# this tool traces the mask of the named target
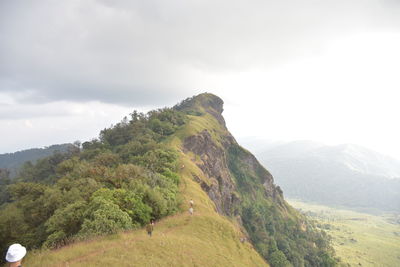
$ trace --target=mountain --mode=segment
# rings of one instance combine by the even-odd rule
[[[270,168],[277,182],[283,189],[288,197],[330,205],[339,205],[369,211],[400,211],[400,165],[400,161],[357,145],[348,144],[329,146],[309,141],[297,141],[279,145],[263,151],[258,154],[261,161]]]
[[[70,266],[123,264],[138,266],[335,266],[337,262],[327,236],[284,200],[282,190],[275,184],[272,176],[251,153],[239,145],[226,127],[223,115],[223,101],[217,96],[205,93],[185,100],[173,107],[151,111],[146,114],[134,112],[119,123],[102,131],[98,139],[83,143],[81,151],[75,151],[67,158],[49,158],[46,165],[35,166],[26,172],[37,174],[8,186],[13,201],[3,205],[0,214],[0,244],[8,244],[17,240],[34,248],[60,248],[56,250],[36,251],[27,257],[25,264],[31,266],[64,265]],[[142,228],[152,219],[157,220],[153,237],[147,237]],[[189,199],[194,199],[194,216],[188,215]]]
[[[17,171],[25,162],[30,161],[34,163],[39,159],[47,157],[57,152],[61,153],[66,152],[74,146],[71,144],[60,144],[56,145],[52,145],[48,147],[42,148],[34,148],[11,153],[0,154],[0,168],[7,169],[10,171],[10,176],[14,178],[17,174]]]
[[[331,146],[316,146],[310,152],[310,146],[302,150],[303,153],[311,153],[314,157],[323,158],[345,166],[350,169],[356,172],[368,175],[375,175],[390,178],[400,178],[400,161],[388,156],[386,156],[376,152],[360,146],[352,144],[341,144],[343,145]]]

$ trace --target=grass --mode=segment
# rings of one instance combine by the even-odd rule
[[[214,142],[222,148],[222,136],[226,135],[228,134],[227,130],[222,127],[216,119],[210,113],[205,113],[201,116],[195,116],[187,115],[190,119],[185,127],[177,131],[174,135],[178,137],[183,140],[187,137],[198,134],[207,128]]]
[[[321,205],[311,204],[293,200],[287,201],[293,206],[312,215],[311,217],[319,223],[320,228],[324,229],[332,238],[333,246],[337,254],[343,261],[348,263],[352,266],[383,266],[400,266],[400,225],[391,223],[390,219],[393,215],[388,214],[379,216],[346,210],[333,208]]]
[[[183,212],[166,218],[156,223],[155,230],[152,238],[148,237],[143,228],[115,235],[96,238],[90,241],[80,242],[55,250],[48,251],[44,250],[33,251],[28,254],[23,264],[30,267],[41,266],[111,266],[116,264],[130,266],[259,266],[269,266],[248,242],[239,242],[242,235],[238,227],[227,218],[216,213],[214,204],[200,187],[191,177],[192,173],[200,173],[195,164],[191,164],[189,160],[182,153],[182,160],[186,167],[181,169],[182,182],[181,189],[183,201],[182,208]],[[191,217],[187,211],[190,198],[195,201],[195,214]]]

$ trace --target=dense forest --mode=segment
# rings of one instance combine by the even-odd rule
[[[20,171],[17,178],[10,180],[7,171],[1,170],[1,190],[0,235],[1,253],[5,252],[7,246],[14,242],[22,243],[30,249],[42,247],[55,248],[77,239],[81,239],[95,235],[113,233],[119,230],[137,228],[147,223],[152,219],[158,219],[177,211],[179,202],[178,190],[179,178],[176,172],[177,164],[177,153],[164,145],[163,140],[185,122],[185,116],[171,109],[161,109],[144,114],[134,111],[131,115],[130,119],[126,118],[116,125],[101,131],[99,138],[82,144],[75,144],[75,148],[65,153],[58,153],[39,160],[34,164],[27,162]]]

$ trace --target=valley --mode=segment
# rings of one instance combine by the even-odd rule
[[[315,220],[318,228],[325,230],[332,238],[332,244],[337,254],[343,261],[353,266],[400,266],[400,232],[399,215],[388,214],[380,215],[374,215],[320,205],[307,203],[292,199],[288,201],[291,205],[305,214],[310,218]]]

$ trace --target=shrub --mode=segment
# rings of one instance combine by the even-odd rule
[[[98,197],[93,199],[87,212],[81,229],[78,235],[84,236],[95,235],[112,234],[117,232],[120,230],[124,230],[132,228],[132,221],[128,214],[120,209],[117,205],[107,200]]]
[[[97,198],[101,198],[110,202],[117,205],[122,211],[127,213],[130,217],[132,221],[133,226],[140,225],[144,225],[149,222],[151,218],[152,208],[148,205],[144,203],[142,199],[143,195],[136,193],[132,191],[128,191],[124,189],[114,189],[112,190],[103,188],[94,193],[93,197]]]

